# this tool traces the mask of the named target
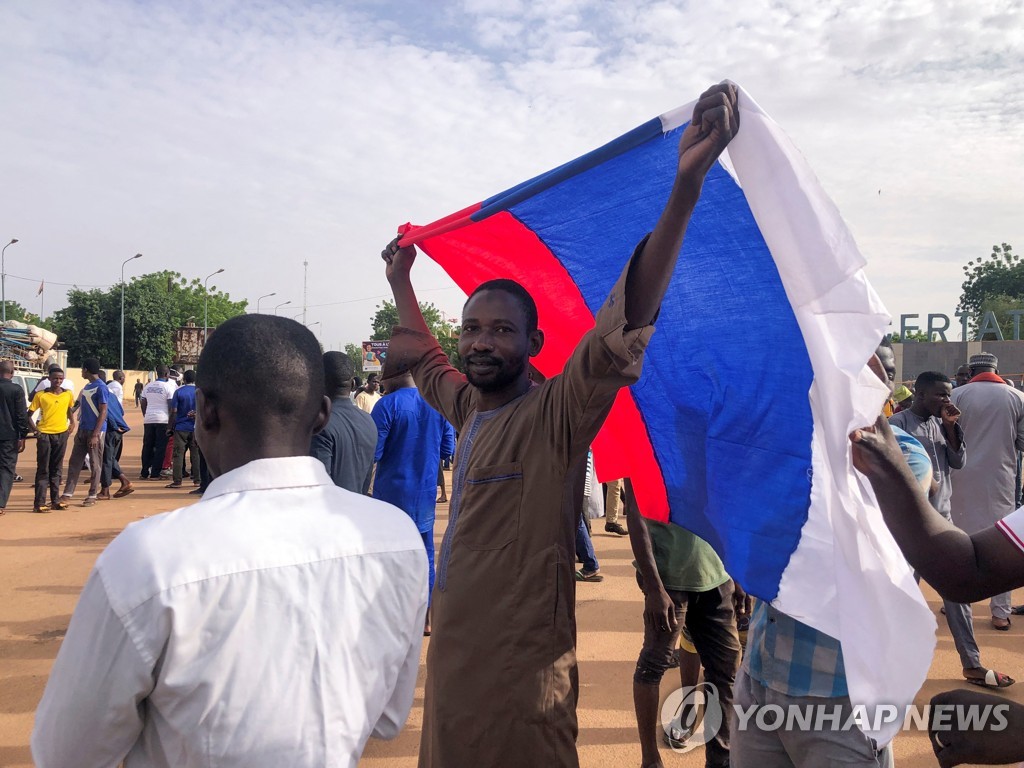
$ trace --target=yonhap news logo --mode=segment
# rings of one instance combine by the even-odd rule
[[[930,731],[936,735],[950,731],[982,731],[1001,732],[1008,727],[1009,704],[948,704],[899,706],[886,703],[871,707],[850,704],[848,700],[827,700],[814,704],[752,704],[745,707],[734,703],[725,713],[718,690],[714,684],[703,682],[696,686],[677,689],[667,697],[661,709],[660,720],[665,742],[674,752],[684,753],[706,744],[714,738],[722,728],[725,717],[732,717],[731,723],[734,730],[829,732],[846,731],[855,729],[877,731],[886,725],[899,722],[901,731]]]
[[[715,737],[722,728],[724,715],[717,688],[714,684],[703,682],[696,686],[677,689],[666,698],[661,710],[660,721],[665,736],[664,741],[674,752],[685,753],[705,744]]]

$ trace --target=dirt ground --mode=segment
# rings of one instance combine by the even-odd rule
[[[112,538],[131,521],[192,503],[195,498],[182,490],[165,489],[165,482],[134,481],[140,490],[128,497],[44,515],[32,514],[31,482],[35,468],[34,442],[30,440],[18,466],[27,481],[16,484],[6,515],[0,523],[0,768],[32,766],[28,744],[35,710],[81,588],[97,556]],[[593,537],[605,582],[579,584],[577,594],[581,690],[579,751],[582,766],[638,766],[640,761],[631,697],[632,672],[641,643],[642,602],[634,580],[628,539],[605,533],[599,523]],[[985,664],[1024,680],[1024,621],[1020,621],[1008,632],[997,632],[989,626],[987,606],[978,605],[975,625]],[[422,713],[423,661],[411,718],[401,735],[391,743],[371,740],[360,764],[368,768],[408,768],[415,767]],[[957,655],[943,620],[938,629],[938,646],[927,681],[916,700],[923,705],[933,694],[962,684]],[[895,740],[896,764],[913,768],[936,765],[925,735],[911,732]],[[142,415],[129,406],[128,417],[133,429],[126,440],[122,463],[129,477],[138,478]],[[703,752],[699,749],[682,756],[663,752],[666,766],[684,768],[703,766]],[[447,505],[439,505],[436,535],[439,542],[447,522]],[[1008,689],[1008,698],[1024,702],[1024,683]],[[679,686],[671,672],[663,682],[663,696]],[[940,605],[931,589],[925,589],[929,604],[937,610]],[[495,627],[494,642],[501,643],[501,627]]]

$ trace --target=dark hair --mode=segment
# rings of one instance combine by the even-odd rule
[[[323,356],[324,374],[326,391],[328,395],[332,395],[340,389],[350,389],[354,371],[354,366],[350,357],[345,353],[338,351],[328,351]]]
[[[48,374],[59,373],[63,374],[66,372],[60,366],[56,365],[51,365],[48,370]]]
[[[510,279],[501,278],[487,281],[479,285],[468,297],[466,304],[478,294],[487,291],[502,291],[512,296],[519,304],[524,314],[526,322],[526,330],[529,334],[538,329],[538,313],[536,304],[529,292],[519,283]]]
[[[231,413],[255,435],[283,425],[304,429],[312,425],[319,411],[324,394],[324,371],[320,345],[313,333],[301,324],[288,318],[259,314],[235,316],[219,325],[216,333],[210,337],[199,358],[196,383],[206,400]]]
[[[195,370],[186,370],[183,375],[186,384],[193,384],[196,379],[196,374]]]
[[[880,348],[887,348],[891,350],[893,349],[891,335],[887,334],[888,335],[883,336],[878,346]]]
[[[91,374],[98,374],[101,369],[100,361],[95,358],[87,358],[83,361],[82,368]]]
[[[937,383],[951,384],[950,378],[943,373],[934,371],[925,371],[920,374],[915,381],[914,388],[916,392],[922,392]]]
[[[377,381],[379,377],[378,373],[374,372],[368,374],[366,381],[367,384]]]
[[[158,365],[155,370],[158,378],[166,378],[169,374],[169,367],[166,365]]]

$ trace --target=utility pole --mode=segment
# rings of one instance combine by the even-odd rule
[[[303,302],[302,322],[305,326],[307,318],[306,314],[307,308],[307,299],[308,277],[308,261],[304,261],[304,279]]]

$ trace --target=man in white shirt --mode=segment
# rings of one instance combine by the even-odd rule
[[[141,479],[159,480],[168,442],[169,403],[176,389],[176,384],[169,379],[169,369],[165,364],[157,367],[157,379],[146,384],[142,392],[141,407],[144,417],[144,429],[141,462]]]
[[[61,366],[52,363],[47,370],[47,375],[41,378],[34,389],[30,397],[39,392],[48,390],[51,385],[49,374],[55,370],[63,372]],[[64,390],[74,393],[74,383],[70,379],[64,378],[60,386]]]
[[[196,432],[215,478],[200,503],[131,524],[102,553],[83,590],[36,715],[31,749],[37,766],[139,766],[355,767],[369,736],[392,738],[404,724],[413,700],[427,600],[426,554],[414,523],[396,507],[336,487],[320,462],[308,456],[311,437],[329,418],[320,348],[313,334],[292,319],[245,314],[221,324],[204,349],[198,366]]]
[[[109,392],[116,398],[119,404],[123,407],[123,385],[125,381],[125,373],[121,370],[115,370],[112,376],[112,380],[107,384]]]

